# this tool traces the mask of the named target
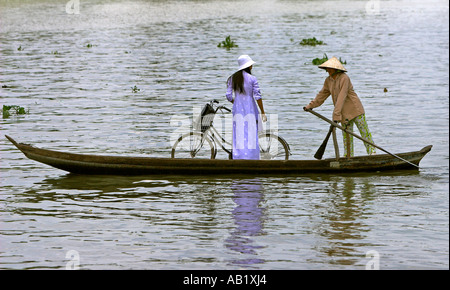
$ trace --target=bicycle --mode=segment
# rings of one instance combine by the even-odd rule
[[[227,149],[226,145],[232,148],[232,143],[228,142],[217,130],[213,125],[216,114],[220,111],[222,119],[226,117],[224,111],[231,112],[230,109],[222,105],[219,106],[219,101],[213,100],[204,106],[200,114],[193,123],[193,130],[190,132],[179,137],[172,147],[171,158],[205,158],[216,159],[218,145],[229,155],[229,159],[232,159],[232,150]],[[268,131],[264,131],[258,134],[258,138],[260,150],[260,160],[287,160],[291,154],[289,144],[283,138]]]

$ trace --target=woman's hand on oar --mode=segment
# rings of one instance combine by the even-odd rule
[[[306,107],[305,106],[304,110],[309,112],[320,118],[325,121],[345,132],[361,140],[362,141],[367,143],[377,148],[394,157],[415,167],[419,168],[419,166],[394,154],[389,152],[381,147],[371,142],[352,132],[345,129],[345,128],[316,112],[311,109],[306,109]]]

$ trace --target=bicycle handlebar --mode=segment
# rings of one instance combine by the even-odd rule
[[[223,109],[229,112],[230,112],[232,111],[228,108],[224,106],[220,106],[220,107],[217,108],[219,109]]]
[[[232,111],[228,108],[222,105],[221,106],[217,106],[215,111],[217,112],[218,110],[223,109],[229,112],[230,112]],[[210,101],[211,106],[213,106],[215,104],[219,104],[219,101],[216,99],[212,99],[214,100]]]

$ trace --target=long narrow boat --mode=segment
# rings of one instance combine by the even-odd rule
[[[6,137],[12,143],[30,159],[73,173],[82,174],[142,175],[175,174],[179,175],[198,174],[221,174],[226,173],[253,174],[270,174],[274,175],[285,174],[293,174],[317,172],[327,172],[378,171],[405,169],[416,170],[418,168],[388,154],[383,154],[368,156],[361,156],[349,158],[316,160],[228,160],[160,158],[148,157],[113,156],[93,155],[68,153],[38,148],[27,144],[19,143],[7,135]],[[422,158],[432,149],[431,144],[418,151],[397,154],[398,156],[418,166]]]

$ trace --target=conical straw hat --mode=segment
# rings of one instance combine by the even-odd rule
[[[347,71],[340,61],[335,57],[332,57],[332,58],[328,60],[322,64],[317,67],[324,69],[328,68],[332,68],[338,70],[344,71],[345,72]]]

